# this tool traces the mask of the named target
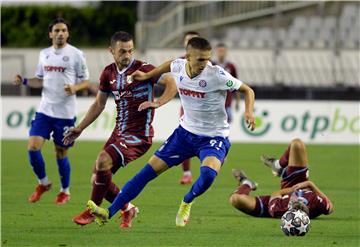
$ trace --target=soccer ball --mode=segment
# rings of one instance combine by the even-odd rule
[[[288,236],[303,236],[309,231],[310,223],[310,219],[308,215],[303,211],[298,209],[291,209],[284,213],[284,214],[281,218],[281,225],[280,227],[284,234]]]

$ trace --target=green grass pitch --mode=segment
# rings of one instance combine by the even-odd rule
[[[279,180],[271,175],[270,171],[260,163],[259,158],[261,154],[281,155],[287,145],[273,144],[233,144],[226,162],[211,189],[195,201],[192,208],[191,221],[186,227],[180,229],[175,227],[175,216],[182,198],[190,187],[177,184],[181,174],[181,167],[173,168],[148,185],[134,202],[140,209],[140,213],[130,230],[119,230],[119,220],[116,216],[105,227],[98,227],[95,223],[84,227],[77,226],[71,221],[72,217],[83,210],[91,192],[90,173],[96,157],[104,142],[90,142],[80,141],[69,151],[72,166],[71,189],[71,199],[69,204],[58,206],[53,203],[59,187],[59,180],[52,142],[46,142],[43,151],[48,177],[55,183],[52,191],[46,193],[38,203],[31,204],[26,201],[37,183],[27,160],[27,141],[2,141],[1,165],[2,169],[1,184],[1,246],[183,246],[341,246],[359,246],[359,206],[359,145],[308,145],[310,177],[333,201],[336,210],[331,216],[322,216],[311,222],[310,232],[304,237],[287,237],[281,232],[278,219],[266,219],[249,217],[231,207],[228,203],[228,196],[237,186],[231,175],[231,169],[237,167],[244,169],[250,177],[259,183],[259,188],[254,195],[267,194],[279,188]],[[143,166],[159,144],[157,142],[147,154],[124,169],[120,169],[114,177],[115,183],[121,186]],[[195,177],[199,175],[199,161],[192,159],[192,170]],[[109,204],[104,202],[104,207]]]

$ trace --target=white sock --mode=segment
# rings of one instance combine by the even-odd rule
[[[183,174],[183,176],[192,176],[192,174],[190,170],[186,171],[184,171]]]
[[[275,160],[274,165],[277,170],[281,170],[282,168],[280,165],[279,160]]]
[[[252,189],[253,189],[253,188],[252,184],[253,185],[248,179],[244,179],[246,180],[243,180],[242,185],[246,184],[247,185]]]
[[[41,184],[45,186],[49,184],[50,183],[46,175],[43,179],[38,180],[39,182],[39,184]]]
[[[69,187],[65,188],[61,188],[60,191],[60,192],[64,192],[65,194],[70,195]]]

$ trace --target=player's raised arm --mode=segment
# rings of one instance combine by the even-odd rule
[[[327,197],[325,193],[324,193],[318,188],[314,182],[309,180],[310,181],[305,181],[294,185],[292,188],[295,190],[297,190],[305,188],[309,188],[314,192],[321,197],[326,200],[327,204],[328,215],[329,214],[333,212],[333,205],[329,198]]]
[[[152,70],[146,73],[138,70],[131,74],[131,76],[134,80],[143,81],[153,77],[158,77],[165,73],[171,72],[170,71],[170,65],[172,61],[168,61],[166,62]]]
[[[245,118],[247,125],[248,123],[248,129],[249,127],[252,132],[255,128],[255,119],[253,114],[254,104],[255,95],[253,90],[248,86],[245,84],[243,82],[239,89],[239,91],[245,94]]]
[[[14,79],[13,84],[16,85],[20,85],[22,84],[28,86],[32,88],[41,88],[43,85],[43,80],[39,78],[35,77],[36,78],[23,78],[21,75],[17,74]]]
[[[158,99],[153,102],[147,101],[139,105],[138,111],[140,111],[144,110],[148,108],[157,108],[167,103],[168,102],[176,95],[177,91],[176,83],[172,76],[170,75],[164,75],[159,82],[161,84],[165,86],[165,89],[162,95]]]
[[[107,93],[105,93],[101,91],[99,91],[94,102],[90,107],[84,118],[79,124],[79,125],[74,128],[70,129],[63,139],[63,144],[67,145],[73,142],[78,137],[79,137],[83,130],[88,126],[94,121],[95,121],[104,109],[106,104],[107,98]]]

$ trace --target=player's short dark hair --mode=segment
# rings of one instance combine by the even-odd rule
[[[192,37],[188,42],[187,47],[186,45],[186,49],[187,51],[190,47],[194,49],[205,51],[211,50],[211,46],[209,42],[205,39],[201,37]]]
[[[219,43],[215,46],[218,48],[227,48],[227,45],[224,43]]]
[[[126,32],[122,31],[118,31],[116,32],[112,35],[110,43],[112,47],[114,47],[116,43],[116,42],[120,41],[123,42],[127,42],[133,40],[133,36],[130,34]]]
[[[62,23],[66,25],[69,32],[70,28],[70,26],[69,22],[64,19],[60,17],[59,17],[53,20],[49,23],[48,28],[49,32],[53,32],[52,31],[53,26],[59,23]]]

